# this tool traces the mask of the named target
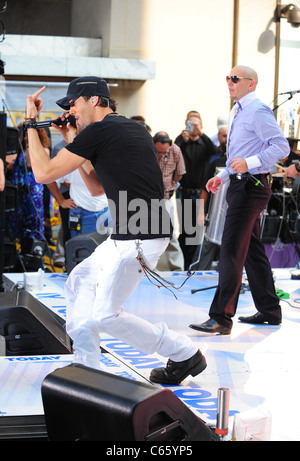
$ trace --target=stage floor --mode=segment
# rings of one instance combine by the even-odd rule
[[[190,278],[176,295],[177,300],[169,290],[155,287],[145,277],[125,307],[128,312],[134,313],[154,323],[164,321],[170,328],[190,336],[205,355],[208,365],[205,371],[195,378],[187,379],[179,386],[170,386],[171,390],[194,412],[209,425],[214,426],[216,421],[218,387],[225,387],[230,390],[229,439],[234,436],[233,428],[236,414],[251,425],[255,419],[260,419],[263,424],[258,436],[275,441],[300,441],[300,400],[298,396],[298,387],[300,380],[300,363],[299,359],[300,341],[299,329],[300,317],[300,282],[291,278],[292,269],[274,269],[275,284],[280,297],[290,296],[281,300],[283,319],[282,326],[262,325],[258,326],[243,324],[238,321],[238,315],[251,315],[256,311],[245,279],[245,291],[240,296],[237,313],[231,335],[227,336],[205,334],[190,329],[188,324],[204,322],[208,317],[208,312],[217,282],[218,275],[216,271],[198,272]],[[41,395],[41,385],[45,377],[54,370],[72,363],[72,355],[51,355],[45,356],[0,357],[0,418],[21,416],[44,415]],[[105,371],[136,380],[147,381],[151,369],[165,363],[165,359],[156,355],[148,356],[115,338],[104,336],[101,345],[109,352],[102,355],[102,366]],[[43,289],[31,292],[39,301],[64,319],[65,315],[64,285],[67,278],[66,274],[45,273]],[[164,272],[163,276],[178,286],[185,280],[185,273]],[[23,284],[23,274],[4,274],[13,283]],[[265,421],[272,423],[270,437],[262,435],[267,426],[262,418],[268,416]],[[205,288],[193,294],[191,290]]]

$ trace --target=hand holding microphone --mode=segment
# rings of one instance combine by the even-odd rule
[[[51,127],[52,125],[53,124],[57,126],[65,126],[69,123],[70,123],[72,127],[76,128],[76,120],[74,116],[70,115],[68,117],[64,118],[59,118],[51,120],[40,121],[34,122],[33,121],[30,123],[34,123],[36,129],[40,128]],[[25,129],[28,128],[26,122],[25,124]]]
[[[38,128],[42,128],[49,127],[53,124],[59,126],[64,126],[68,124],[69,122],[75,129],[76,127],[76,120],[74,116],[72,115],[70,115],[63,119],[61,118],[54,119],[52,120],[48,120],[37,122],[36,123],[36,127]]]

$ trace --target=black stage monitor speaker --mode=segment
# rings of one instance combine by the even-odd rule
[[[79,235],[70,239],[66,243],[66,265],[67,273],[69,274],[75,266],[92,254],[96,248],[100,244],[108,238],[108,234],[102,235],[97,232],[93,232],[95,233],[90,233]]]
[[[42,304],[29,293],[25,291],[17,291],[13,291],[0,293],[0,335],[6,339],[6,356],[27,355],[72,354],[71,341],[64,328],[64,321]]]
[[[281,217],[279,216],[271,216],[267,215],[265,218],[262,237],[262,242],[267,243],[271,243],[276,241],[279,236],[280,230],[281,221]]]
[[[202,420],[197,417],[171,390],[159,388],[149,383],[140,382],[111,374],[76,364],[72,364],[66,367],[58,369],[46,376],[42,384],[42,396],[49,441],[147,441],[151,442],[166,441],[209,441],[213,438],[211,431]]]

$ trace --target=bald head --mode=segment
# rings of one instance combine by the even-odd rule
[[[236,66],[233,70],[237,72],[236,75],[239,75],[245,77],[250,78],[255,81],[256,85],[258,84],[258,76],[255,70],[250,67],[246,66],[238,65],[240,66]]]
[[[236,76],[241,78],[237,82],[233,82],[230,80],[228,80],[228,87],[230,95],[233,100],[237,101],[247,94],[251,92],[255,91],[258,82],[258,78],[257,74],[255,70],[247,66],[239,65],[234,67],[231,71],[230,76]]]

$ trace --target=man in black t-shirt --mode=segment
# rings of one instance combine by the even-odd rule
[[[189,375],[195,376],[206,368],[205,358],[189,338],[170,330],[164,323],[154,325],[136,316],[123,311],[123,306],[143,277],[143,269],[154,269],[160,256],[168,245],[171,232],[170,218],[164,207],[162,178],[152,138],[142,125],[117,115],[115,111],[115,102],[111,100],[106,82],[98,77],[83,77],[71,81],[66,96],[56,103],[76,118],[76,129],[69,124],[59,129],[67,144],[52,160],[43,153],[36,131],[36,119],[42,106],[40,95],[45,87],[27,98],[27,117],[24,124],[28,131],[30,160],[37,182],[47,183],[57,179],[79,167],[90,192],[94,195],[106,192],[115,226],[112,236],[96,248],[92,254],[73,269],[66,282],[67,322],[67,331],[73,340],[74,362],[99,368],[100,352],[100,333],[104,332],[150,354],[155,352],[169,358],[167,366],[151,370],[150,381],[167,384],[178,384]],[[90,161],[94,168],[86,168],[86,160]]]
[[[94,123],[86,127],[74,141],[67,146],[68,150],[79,156],[91,161],[109,200],[112,216],[116,224],[111,238],[119,240],[130,240],[138,238],[145,239],[163,237],[170,237],[170,218],[165,208],[164,201],[164,192],[161,173],[156,157],[156,150],[151,137],[142,125],[111,112],[104,117],[101,123]],[[153,234],[150,229],[157,229]],[[136,206],[139,210],[137,215]]]

